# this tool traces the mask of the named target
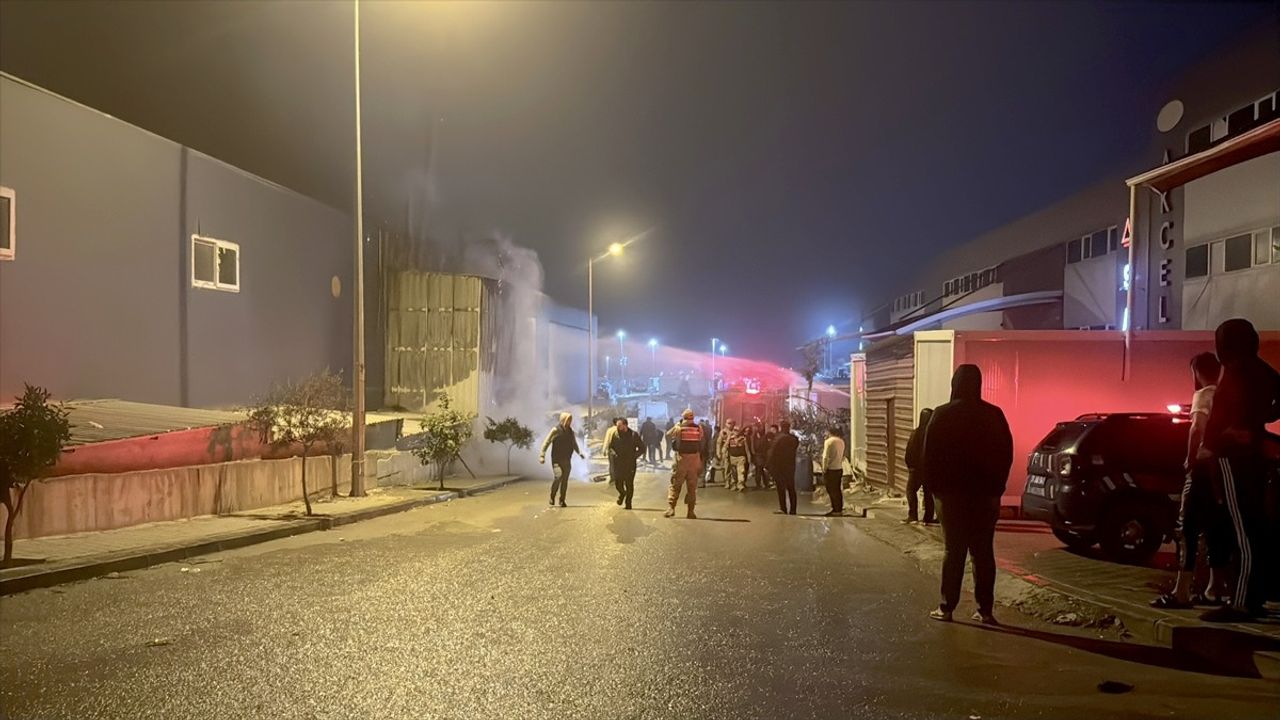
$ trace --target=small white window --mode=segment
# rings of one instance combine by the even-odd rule
[[[13,260],[15,256],[16,241],[15,234],[16,229],[15,214],[16,199],[14,190],[7,187],[0,187],[0,260]]]
[[[1254,233],[1255,256],[1254,265],[1265,265],[1271,263],[1272,247],[1272,230],[1265,229]]]
[[[213,238],[192,235],[192,286],[234,292],[238,292],[240,287],[239,248],[238,244]]]

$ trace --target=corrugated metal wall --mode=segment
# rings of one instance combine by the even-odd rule
[[[482,368],[493,368],[493,348],[482,346],[484,280],[479,277],[415,271],[402,271],[389,275],[387,285],[386,405],[417,411],[429,409],[439,392],[448,394],[455,409],[479,414],[484,406]]]
[[[886,340],[866,352],[867,476],[870,482],[890,486],[900,491],[905,491],[907,480],[907,469],[903,460],[903,453],[914,425],[913,386],[914,363],[912,338]]]

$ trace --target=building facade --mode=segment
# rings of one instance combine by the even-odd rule
[[[989,232],[940,256],[861,324],[882,331],[907,326],[964,330],[1039,329],[1123,329],[1127,324],[1126,297],[1131,286],[1135,292],[1134,330],[1211,329],[1227,317],[1246,316],[1262,329],[1280,329],[1280,266],[1280,152],[1273,152],[1224,168],[1163,193],[1143,189],[1136,198],[1138,254],[1130,268],[1126,231],[1130,197],[1123,176],[1109,177],[1055,204]],[[1264,29],[1243,36],[1216,57],[1196,67],[1164,90],[1167,102],[1153,114],[1147,162],[1135,172],[1163,165],[1213,148],[1280,118],[1280,36]]]
[[[6,215],[5,251],[0,259],[0,396],[7,400],[29,383],[49,387],[58,398],[113,398],[192,407],[229,407],[247,402],[275,382],[320,370],[345,371],[351,367],[351,216],[183,146],[7,75],[0,77],[0,187],[4,188]]]

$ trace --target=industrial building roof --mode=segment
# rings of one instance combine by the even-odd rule
[[[133,402],[111,399],[70,401],[66,403],[71,424],[71,446],[136,437],[155,435],[174,431],[234,424],[244,421],[246,416],[239,412],[197,409]]]

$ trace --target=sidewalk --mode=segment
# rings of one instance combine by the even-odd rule
[[[106,531],[17,540],[13,556],[25,564],[0,570],[0,596],[134,569],[339,526],[496,489],[523,479],[518,476],[492,477],[447,479],[444,492],[427,486],[372,488],[366,497],[312,500],[314,516],[306,517],[302,501],[223,516],[203,516],[189,519],[154,523]]]
[[[1259,623],[1217,624],[1202,622],[1198,616],[1206,610],[1157,610],[1148,602],[1172,585],[1176,561],[1170,551],[1161,551],[1150,566],[1139,567],[1111,562],[1096,554],[1077,553],[1064,547],[1045,524],[1027,521],[1001,520],[997,528],[995,546],[998,571],[996,590],[997,602],[1055,624],[1091,628],[1220,659],[1259,653],[1252,660],[1269,665],[1264,673],[1274,678],[1280,670],[1280,622],[1273,619]],[[871,521],[859,526],[873,536],[913,556],[923,570],[940,575],[943,542],[941,526],[905,525],[900,522],[906,515],[905,498],[888,498],[876,491],[847,491],[846,506]],[[966,588],[970,588],[971,578],[966,577]]]

